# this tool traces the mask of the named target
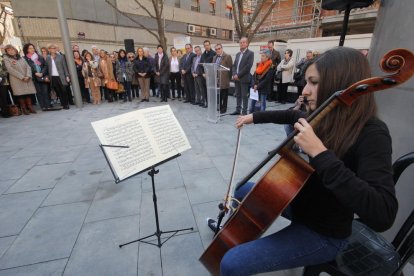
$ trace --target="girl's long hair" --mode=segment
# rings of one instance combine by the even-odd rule
[[[327,148],[333,150],[339,158],[342,158],[349,149],[356,141],[363,127],[369,119],[376,116],[377,112],[377,108],[373,94],[367,94],[359,97],[350,107],[343,105],[339,105],[329,113],[326,116],[316,127],[315,132]],[[308,67],[313,64],[315,65],[320,77],[317,98],[317,106],[319,106],[329,98],[335,92],[345,89],[356,82],[371,77],[371,73],[370,66],[366,57],[357,50],[345,47],[338,47],[327,51],[310,62]]]

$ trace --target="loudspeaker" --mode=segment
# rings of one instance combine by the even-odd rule
[[[373,0],[324,0],[322,3],[322,8],[326,10],[337,10],[342,11],[346,9],[349,4],[351,9],[368,7],[370,5],[375,1]]]
[[[135,53],[134,40],[132,39],[124,39],[124,43],[126,52],[128,53],[130,52]]]

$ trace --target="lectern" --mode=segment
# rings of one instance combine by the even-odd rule
[[[210,122],[217,123],[220,117],[219,109],[218,105],[220,97],[220,90],[219,85],[221,80],[221,76],[220,71],[230,71],[230,68],[228,68],[216,63],[202,63],[205,73],[206,78],[207,98],[208,107],[207,112],[207,120]]]

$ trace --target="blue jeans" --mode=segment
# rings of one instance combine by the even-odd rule
[[[347,245],[347,239],[336,239],[321,235],[315,232],[304,225],[293,220],[291,224],[285,228],[268,236],[239,245],[229,250],[222,259],[220,267],[222,276],[249,275],[266,272],[289,269],[303,266],[319,264],[335,259],[336,255]],[[241,199],[240,196],[245,196],[249,190],[253,187],[254,183],[249,182],[234,193],[236,198]]]
[[[260,111],[265,111],[266,109],[266,103],[267,95],[265,94],[259,94],[259,98],[261,102]],[[257,102],[256,100],[251,99],[250,102],[250,108],[249,113],[253,113],[255,110],[255,106]]]
[[[130,101],[132,101],[131,96],[131,82],[129,81],[123,81],[122,83],[124,87],[125,90],[124,95],[124,101],[127,101],[127,99]]]

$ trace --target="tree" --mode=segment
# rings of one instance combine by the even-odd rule
[[[270,14],[271,14],[272,10],[279,1],[280,0],[272,0],[272,3],[268,6],[266,11],[263,11],[266,2],[268,2],[271,0],[258,0],[251,17],[249,22],[245,23],[243,19],[244,19],[244,15],[245,7],[248,1],[244,0],[231,0],[233,8],[233,16],[235,23],[236,32],[239,37],[247,37],[249,42],[251,41],[254,35]],[[259,18],[259,14],[263,14],[261,18]]]
[[[164,0],[150,0],[152,7],[146,6],[143,0],[133,0],[138,5],[138,9],[144,10],[146,14],[157,22],[157,32],[150,29],[137,20],[130,14],[126,12],[122,11],[114,4],[109,0],[104,1],[118,12],[129,19],[135,23],[140,27],[156,38],[159,44],[162,45],[165,50],[167,49],[167,39],[165,35],[165,28],[163,14],[164,4]]]
[[[6,20],[7,22],[7,17],[9,14],[8,10],[7,12],[6,10],[6,6],[2,4],[0,4],[0,44],[3,44],[4,39],[5,41],[7,30],[7,25]]]

